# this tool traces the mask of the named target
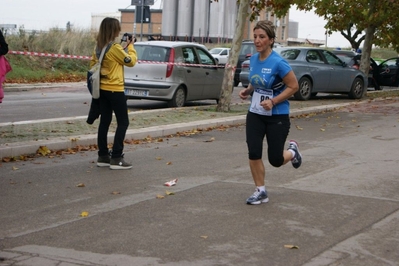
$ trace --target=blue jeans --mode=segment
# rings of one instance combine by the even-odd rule
[[[107,137],[109,129],[112,119],[113,112],[115,113],[117,124],[112,151],[112,158],[118,158],[122,156],[124,145],[124,141],[127,129],[129,125],[129,119],[127,111],[127,102],[124,92],[114,92],[110,91],[100,90],[100,114],[101,114],[99,127],[98,132],[97,142],[99,150],[98,153],[99,156],[104,156],[108,155],[108,146]]]

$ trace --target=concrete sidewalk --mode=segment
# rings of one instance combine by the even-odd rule
[[[96,151],[87,151],[55,158],[42,157],[29,161],[3,163],[2,170],[0,201],[0,239],[0,266],[109,266],[113,265],[122,266],[219,266],[223,265],[312,266],[346,265],[351,266],[397,266],[399,259],[399,214],[398,151],[399,140],[397,135],[399,102],[391,100],[365,103],[340,108],[333,112],[321,112],[315,115],[315,109],[311,110],[312,115],[293,118],[289,137],[298,140],[304,160],[300,169],[294,169],[290,164],[277,168],[271,167],[265,158],[267,188],[271,202],[255,206],[245,205],[245,200],[253,192],[254,186],[248,165],[244,126],[215,130],[138,145],[126,145],[125,157],[135,165],[131,170],[117,171],[95,166]],[[177,185],[165,188],[164,182],[178,177]],[[79,216],[83,210],[89,212],[87,217]]]

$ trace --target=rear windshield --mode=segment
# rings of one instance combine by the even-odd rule
[[[242,44],[240,52],[240,55],[247,55],[256,53],[256,48],[254,44],[255,43],[244,43],[246,44]]]
[[[156,46],[142,45],[134,45],[135,49],[137,53],[138,59],[138,60],[151,61],[163,62],[167,62],[169,57],[169,50],[170,48]]]

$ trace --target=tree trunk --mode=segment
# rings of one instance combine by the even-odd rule
[[[363,48],[360,65],[360,70],[365,73],[366,76],[370,75],[369,74],[370,64],[370,60],[372,48],[373,37],[376,30],[376,26],[368,26],[370,27],[366,28],[366,32],[365,39],[363,44]],[[364,91],[363,95],[364,97],[367,93],[367,84],[365,84],[366,88]]]
[[[219,101],[217,107],[216,111],[221,112],[226,112],[230,111],[230,106],[232,93],[234,86],[233,82],[234,74],[238,60],[239,53],[241,48],[241,45],[243,38],[244,29],[246,21],[249,16],[249,0],[239,0],[239,6],[235,26],[236,30],[233,39],[233,43],[227,63],[225,66],[224,77]]]

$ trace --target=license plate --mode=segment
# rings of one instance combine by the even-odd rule
[[[126,89],[125,91],[125,95],[134,96],[142,96],[147,97],[148,95],[148,91],[146,90],[138,90],[130,89]]]

